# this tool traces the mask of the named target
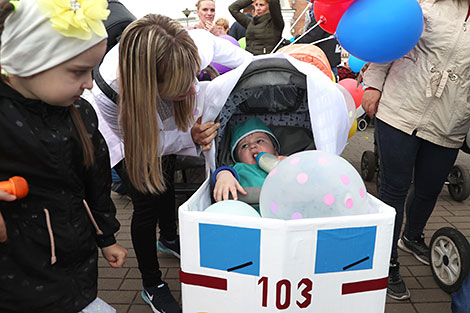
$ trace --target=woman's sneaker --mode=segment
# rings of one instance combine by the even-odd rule
[[[173,240],[169,241],[162,237],[157,241],[157,249],[162,252],[174,255],[178,258],[180,258],[180,245],[179,236],[175,236],[177,237]]]
[[[428,247],[425,243],[423,233],[421,236],[414,240],[410,240],[404,236],[398,240],[398,247],[402,250],[413,254],[417,260],[421,262],[426,265],[430,265],[430,251]]]
[[[152,309],[154,313],[181,313],[182,311],[179,305],[172,295],[170,291],[166,282],[164,282],[159,285],[155,287],[144,287],[142,291],[141,295],[144,301],[149,304]]]
[[[400,274],[399,269],[399,263],[395,260],[391,260],[389,270],[387,294],[390,297],[397,300],[405,300],[410,298],[410,292],[406,286]]]

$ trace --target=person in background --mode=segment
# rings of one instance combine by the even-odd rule
[[[396,209],[396,215],[387,294],[394,299],[402,300],[410,298],[410,293],[400,275],[397,248],[413,254],[423,264],[429,265],[430,261],[429,249],[425,242],[423,231],[430,216],[449,172],[453,165],[470,126],[470,33],[467,24],[470,13],[470,0],[419,0],[424,14],[425,27],[421,37],[417,44],[407,55],[390,63],[378,64],[371,63],[363,76],[366,89],[361,104],[368,115],[376,117],[375,134],[380,162],[380,188],[378,198]],[[403,234],[400,236],[406,204],[406,221]],[[409,191],[413,179],[413,189]]]
[[[237,41],[246,36],[246,30],[239,22],[235,21],[231,26],[228,34],[237,40]],[[253,4],[249,5],[243,9],[243,14],[250,18],[253,18],[255,11]]]
[[[256,55],[265,54],[270,54],[282,37],[282,32],[284,28],[284,22],[281,11],[280,0],[256,0],[252,2],[252,0],[237,0],[228,7],[231,14],[246,30],[246,50]],[[241,10],[252,3],[254,4],[256,16],[251,18],[242,13]]]
[[[206,30],[210,32],[216,36],[220,36],[225,34],[214,22],[216,12],[215,1],[213,0],[198,0],[195,5],[197,10],[197,14],[200,20],[197,24],[192,27],[187,28],[190,29],[202,29]]]
[[[167,283],[163,281],[158,261],[156,232],[157,220],[166,220],[165,224],[160,223],[160,242],[179,256],[179,239],[177,235],[174,193],[172,185],[173,154],[198,156],[202,150],[209,150],[216,135],[219,124],[212,121],[201,123],[201,117],[196,120],[197,104],[201,103],[197,78],[200,71],[213,61],[235,68],[252,58],[251,54],[237,47],[227,40],[217,37],[203,29],[186,30],[176,21],[160,14],[149,14],[130,24],[123,33],[120,42],[108,52],[98,70],[104,80],[119,96],[118,104],[109,98],[96,86],[92,89],[94,104],[101,113],[100,125],[107,125],[102,130],[110,149],[112,164],[127,186],[134,208],[131,224],[131,236],[143,282],[142,297],[154,311],[172,313],[181,312],[180,306],[171,294]]]
[[[341,62],[341,47],[336,39],[333,38],[314,44],[324,51],[327,57],[333,72],[338,82],[338,66]],[[295,43],[312,43],[331,36],[331,34],[322,29],[320,26],[316,26]],[[305,23],[304,32],[308,31],[308,30],[314,26],[317,22],[313,13],[313,5],[310,3],[308,4],[309,8],[305,15]]]
[[[228,35],[229,27],[229,21],[225,18],[220,18],[215,21],[216,28],[217,27],[218,27],[220,31],[221,34],[222,32],[222,35]]]
[[[111,267],[121,268],[125,261],[128,252],[117,243],[114,235],[121,227],[115,216],[116,210],[110,197],[111,173],[108,148],[98,128],[97,116],[89,103],[80,98],[85,89],[92,88],[92,71],[105,54],[107,34],[103,22],[109,14],[106,1],[87,2],[87,11],[80,6],[86,1],[68,1],[60,5],[47,1],[24,0],[13,3],[2,0],[0,4],[1,43],[0,60],[2,67],[0,88],[0,181],[8,180],[12,176],[21,176],[27,180],[29,193],[22,200],[0,191],[0,312],[20,312],[51,313],[95,311],[98,306],[104,313],[116,311],[97,296],[98,270],[98,246]],[[82,16],[79,24],[75,22],[75,14]]]

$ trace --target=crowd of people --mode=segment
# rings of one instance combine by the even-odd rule
[[[220,124],[215,121],[202,122],[203,118],[194,108],[205,98],[197,79],[201,71],[213,62],[234,68],[251,61],[254,55],[271,53],[282,39],[284,23],[279,0],[237,0],[228,7],[236,22],[231,27],[226,19],[216,19],[215,0],[198,0],[196,4],[199,23],[186,29],[176,21],[159,14],[149,14],[132,22],[124,31],[118,44],[105,55],[107,34],[103,22],[109,14],[106,0],[87,1],[87,11],[82,8],[86,1],[65,1],[61,12],[46,0],[0,1],[0,62],[2,71],[0,85],[0,181],[16,175],[25,177],[29,185],[29,196],[20,200],[0,189],[0,312],[88,312],[99,306],[112,312],[112,308],[97,297],[98,246],[111,267],[122,268],[128,252],[117,243],[114,234],[120,229],[111,197],[111,167],[118,173],[133,204],[131,237],[142,279],[142,297],[155,312],[181,312],[181,308],[163,279],[158,260],[157,249],[179,256],[180,250],[176,224],[174,183],[175,155],[197,156],[211,149]],[[375,134],[380,158],[380,200],[395,208],[396,216],[387,295],[399,300],[409,299],[410,293],[400,275],[397,248],[412,253],[419,261],[429,265],[429,249],[424,240],[423,230],[434,208],[440,190],[470,127],[470,74],[469,35],[466,25],[470,12],[470,0],[420,0],[425,20],[425,28],[418,44],[405,56],[388,64],[370,64],[363,77],[365,89],[362,105],[367,114],[376,118]],[[237,169],[221,168],[213,176],[218,183],[213,197],[219,201],[246,191],[236,175],[253,164],[253,150],[279,154],[277,139],[261,121],[250,120],[233,131],[232,156]],[[334,71],[338,64],[338,42],[332,40],[322,46]],[[111,98],[91,80],[94,68],[116,96]],[[246,37],[246,51],[218,36]],[[326,37],[325,33],[313,32],[304,42],[310,42]],[[91,90],[90,104],[80,97],[86,88]],[[405,210],[407,216],[404,231],[400,236]],[[316,23],[313,14],[308,13],[312,24]],[[161,231],[157,240],[157,223]]]

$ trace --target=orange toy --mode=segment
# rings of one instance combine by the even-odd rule
[[[301,61],[309,63],[315,66],[319,69],[326,75],[334,81],[335,81],[329,62],[324,52],[318,47],[314,45],[304,44],[292,44],[294,45],[284,47],[278,50],[278,52],[282,52],[288,54],[297,59]]]
[[[0,184],[0,190],[2,190],[10,194],[16,196],[18,200],[19,199],[26,197],[29,191],[28,183],[27,182],[23,177],[16,176],[12,177],[7,181],[1,181]]]

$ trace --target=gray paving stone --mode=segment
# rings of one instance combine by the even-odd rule
[[[98,290],[98,296],[106,302],[112,305],[115,304],[124,304],[124,305],[132,303],[135,297],[136,293],[136,291],[122,291],[118,290],[110,291],[102,290]]]
[[[119,289],[120,290],[130,290],[141,291],[142,289],[142,280],[140,279],[135,279],[125,278]]]
[[[430,267],[426,265],[418,265],[416,266],[408,266],[408,268],[414,277],[415,276],[432,276],[432,273]]]
[[[444,302],[440,303],[417,303],[414,305],[418,313],[451,313],[450,302]]]
[[[149,305],[145,304],[132,304],[130,307],[130,308],[127,313],[151,313],[153,312]]]
[[[417,313],[417,311],[416,311],[411,303],[400,303],[396,302],[398,303],[387,303],[386,306],[385,313]]]
[[[99,278],[98,281],[98,289],[103,290],[118,290],[123,280],[124,279],[118,278]]]
[[[424,302],[424,303],[431,302],[449,302],[450,298],[450,296],[442,290],[440,289],[416,289],[411,292],[411,302],[415,303],[419,303]]]
[[[129,305],[115,305],[117,304],[113,305],[113,308],[115,308],[117,313],[127,313],[129,309]]]

